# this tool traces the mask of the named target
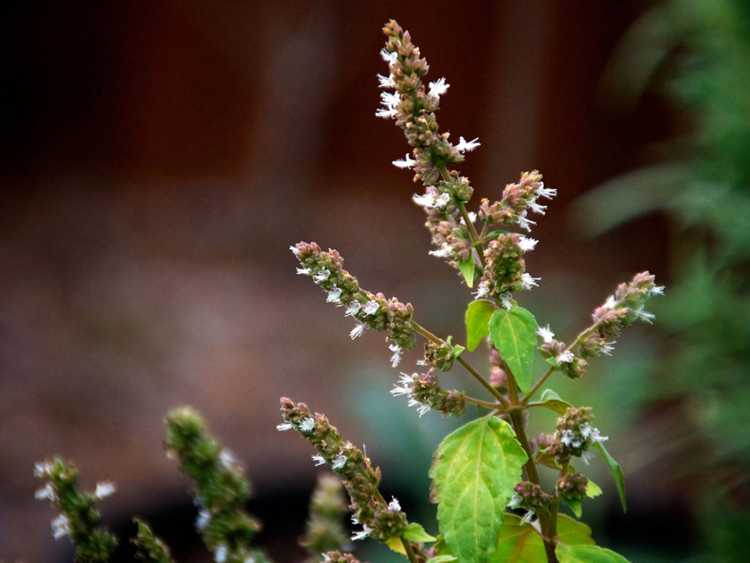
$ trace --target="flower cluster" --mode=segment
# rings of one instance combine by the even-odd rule
[[[586,495],[586,489],[588,482],[587,477],[581,473],[573,472],[575,473],[564,474],[559,477],[556,483],[556,490],[559,496],[564,500],[571,503],[580,502]]]
[[[446,390],[440,387],[435,370],[431,369],[424,373],[417,373],[407,374],[402,372],[398,381],[390,392],[393,397],[408,396],[408,405],[416,408],[421,418],[431,410],[435,410],[444,414],[460,416],[465,410],[465,394],[457,390]]]
[[[341,484],[337,477],[327,474],[322,474],[319,478],[310,502],[310,514],[307,523],[305,536],[301,539],[300,544],[310,553],[309,563],[320,561],[320,553],[338,550],[344,546],[348,538],[343,526],[343,517],[347,510]]]
[[[504,368],[504,364],[498,351],[492,346],[490,346],[489,358],[490,372],[489,383],[502,394],[507,394],[508,390],[508,376]]]
[[[552,496],[545,492],[540,485],[529,481],[523,481],[515,485],[511,498],[508,505],[509,509],[524,509],[527,511],[522,521],[529,522],[536,513],[541,510],[546,510],[552,500]]]
[[[136,559],[149,563],[174,563],[169,550],[165,543],[157,537],[154,534],[150,527],[142,520],[135,518],[134,520],[137,526],[137,536],[131,540],[136,549]]]
[[[593,443],[607,441],[607,437],[601,435],[599,430],[591,424],[593,418],[590,407],[569,407],[563,416],[558,419],[555,432],[552,436],[551,444],[547,445],[546,452],[554,457],[556,462],[561,466],[567,465],[572,457],[581,457],[588,464],[588,458],[586,452]]]
[[[571,379],[579,378],[583,376],[589,363],[583,358],[572,351],[573,346],[568,346],[563,342],[555,339],[555,335],[548,325],[537,329],[537,335],[542,339],[542,343],[539,349],[541,353],[552,366],[560,370]]]
[[[449,371],[452,367],[455,360],[458,357],[464,352],[465,348],[460,345],[454,345],[452,342],[452,336],[448,336],[446,339],[437,341],[433,340],[426,340],[423,359],[418,362],[418,365],[431,366],[441,371]]]
[[[206,546],[213,552],[216,563],[260,563],[268,559],[250,544],[261,525],[243,509],[250,495],[250,486],[238,461],[230,451],[222,447],[208,432],[201,416],[188,406],[172,410],[166,418],[167,433],[166,444],[168,455],[179,460],[181,470],[193,481],[195,501],[200,510],[196,522],[196,527],[200,532]]]
[[[53,519],[51,525],[53,537],[57,539],[68,535],[75,547],[75,560],[81,563],[99,563],[109,561],[117,545],[116,537],[101,526],[101,516],[96,507],[96,502],[111,495],[116,489],[111,482],[98,483],[94,493],[80,491],[78,484],[79,473],[76,467],[59,458],[37,463],[34,469],[34,476],[45,481],[45,485],[34,494],[38,500],[48,500],[60,510],[59,515]]]
[[[407,524],[407,519],[398,502],[394,498],[389,504],[384,500],[378,488],[381,477],[380,469],[374,466],[363,450],[344,440],[336,428],[330,423],[325,415],[318,413],[313,414],[305,403],[296,403],[285,396],[281,401],[281,412],[284,422],[277,427],[281,431],[294,429],[312,444],[318,452],[314,459],[317,465],[327,464],[339,475],[351,501],[350,509],[353,523],[361,525],[362,529],[352,536],[353,541],[371,537],[383,541],[400,536]]]
[[[415,346],[415,336],[412,322],[414,311],[410,303],[405,304],[394,298],[388,299],[381,293],[374,294],[361,288],[357,279],[343,268],[343,258],[334,248],[324,252],[315,242],[301,242],[289,248],[302,265],[297,270],[297,274],[310,276],[314,282],[326,292],[326,301],[345,308],[345,315],[354,318],[357,323],[350,334],[352,339],[359,338],[366,328],[386,332],[386,340],[391,354],[391,363],[395,368],[399,364],[403,351]]]
[[[486,197],[480,201],[479,216],[485,223],[506,226],[518,225],[523,230],[530,231],[535,222],[528,218],[529,211],[542,215],[546,214],[546,206],[539,203],[540,198],[551,199],[557,195],[557,189],[545,187],[542,176],[538,170],[522,172],[519,182],[506,185],[503,191],[501,200],[491,203]]]
[[[322,554],[323,562],[328,563],[359,563],[359,560],[349,553],[343,553],[339,551],[332,551]]]

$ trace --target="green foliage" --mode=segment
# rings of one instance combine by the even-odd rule
[[[407,525],[402,535],[404,539],[418,543],[433,543],[438,539],[426,532],[422,525],[413,521]]]
[[[547,561],[545,549],[542,538],[534,527],[522,522],[521,518],[513,514],[506,513],[503,518],[503,524],[497,539],[497,549],[490,561],[494,563],[543,563]],[[560,542],[572,545],[587,544],[594,544],[590,528],[584,524],[563,515],[558,515],[557,526],[557,534]]]
[[[470,256],[467,260],[459,263],[459,269],[468,287],[472,289],[474,282],[476,267],[473,257]]]
[[[531,404],[528,406],[541,406],[549,409],[561,415],[565,414],[567,409],[573,405],[565,401],[552,389],[546,389],[541,393],[540,401]]]
[[[149,525],[139,518],[135,518],[134,521],[137,526],[137,536],[131,540],[136,548],[136,559],[149,563],[174,563],[169,550],[162,540],[155,536]]]
[[[474,351],[489,334],[489,322],[493,313],[497,308],[492,302],[485,300],[478,300],[470,302],[465,313],[465,321],[467,337],[467,350]]]
[[[521,391],[525,392],[531,387],[533,375],[534,355],[537,344],[537,322],[532,313],[526,309],[514,304],[510,309],[500,308],[494,312],[489,322],[489,328],[490,336],[494,345],[501,354],[510,369]]]
[[[627,559],[611,550],[597,546],[591,545],[572,545],[561,543],[556,547],[556,555],[561,563],[628,563]]]
[[[493,416],[485,416],[464,425],[446,437],[437,449],[431,472],[435,497],[438,502],[438,518],[441,533],[451,553],[456,555],[462,562],[486,562],[496,546],[496,539],[502,520],[503,513],[515,485],[521,478],[522,467],[528,458],[509,424]]]
[[[595,442],[594,447],[606,463],[609,469],[616,486],[623,512],[627,512],[627,502],[625,490],[624,475],[622,468],[618,462],[613,458],[604,445],[600,442]]]

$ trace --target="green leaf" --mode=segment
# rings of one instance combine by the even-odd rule
[[[616,553],[608,549],[593,545],[571,545],[560,543],[555,550],[560,563],[629,563],[627,559]]]
[[[459,269],[468,287],[472,288],[474,283],[475,269],[475,263],[472,255],[467,260],[459,263]]]
[[[491,415],[469,422],[443,439],[436,452],[430,474],[433,481],[433,492],[438,504],[438,518],[441,534],[448,548],[460,561],[468,563],[485,563],[495,548],[503,513],[515,485],[521,479],[523,466],[528,457],[517,439],[511,426],[506,422]]]
[[[450,555],[438,555],[438,556],[430,558],[427,563],[445,563],[449,562],[458,561],[457,557]]]
[[[582,516],[582,501],[578,500],[565,500],[566,503],[576,517],[580,519]]]
[[[497,550],[491,556],[490,563],[546,563],[547,561],[543,540],[535,528],[528,524],[522,524],[521,518],[511,513],[506,513],[503,518],[503,524],[499,533]],[[559,541],[573,545],[594,543],[588,526],[560,513],[557,522],[557,535]]]
[[[431,543],[437,541],[437,538],[427,533],[421,524],[414,522],[407,525],[402,535],[407,540],[418,543]]]
[[[452,347],[452,354],[453,358],[457,358],[467,349],[463,346],[457,344]]]
[[[602,494],[602,490],[596,483],[589,479],[586,486],[585,493],[588,498],[594,498],[599,496]]]
[[[567,409],[573,405],[561,399],[557,393],[551,389],[545,389],[542,393],[540,401],[530,403],[529,406],[538,406],[547,408],[561,415],[564,414]]]
[[[467,335],[467,347],[469,351],[474,351],[489,333],[489,320],[496,308],[494,304],[486,300],[477,300],[469,303],[465,313],[465,320]]]
[[[627,503],[625,491],[624,474],[621,466],[609,453],[604,445],[600,442],[595,442],[594,447],[608,465],[611,474],[615,482],[623,512],[627,512]]]
[[[490,336],[494,345],[510,368],[521,391],[526,392],[531,387],[533,375],[532,371],[537,340],[536,331],[538,327],[536,320],[531,312],[515,304],[510,310],[502,308],[495,311],[489,322]]]

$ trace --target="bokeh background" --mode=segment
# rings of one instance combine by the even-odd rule
[[[431,79],[445,75],[451,84],[438,117],[444,130],[483,142],[462,167],[481,195],[492,198],[521,171],[538,167],[559,194],[533,235],[542,240],[527,265],[544,283],[523,301],[563,336],[574,334],[617,283],[648,267],[670,289],[656,309],[657,325],[625,334],[612,361],[595,363],[582,384],[554,383],[567,399],[595,406],[598,423],[626,470],[631,511],[623,517],[604,467],[594,462],[590,472],[605,489],[604,499],[584,507],[596,539],[639,562],[746,561],[742,533],[748,530],[749,418],[747,260],[750,250],[750,80],[750,11],[743,0],[675,0],[653,3],[582,0],[545,2],[214,2],[154,0],[150,2],[8,3],[3,6],[2,198],[0,224],[0,561],[67,561],[72,553],[64,540],[54,543],[49,532],[50,507],[33,501],[32,463],[54,452],[77,461],[87,484],[112,478],[120,491],[103,505],[106,521],[121,533],[132,532],[129,516],[135,512],[151,520],[182,562],[208,560],[193,529],[194,510],[183,478],[162,452],[163,417],[168,408],[187,403],[202,411],[217,434],[243,459],[257,489],[250,507],[266,524],[259,540],[278,561],[299,561],[307,499],[315,478],[307,445],[293,435],[277,433],[279,395],[288,395],[325,413],[384,468],[384,490],[399,497],[407,512],[430,522],[427,472],[432,448],[456,422],[431,414],[422,419],[387,392],[396,377],[378,334],[349,343],[349,325],[295,269],[288,245],[302,239],[338,248],[365,287],[413,302],[424,325],[463,340],[462,314],[469,295],[446,266],[430,256],[420,210],[410,203],[410,175],[389,165],[407,150],[400,131],[375,116],[382,24],[393,16],[411,31],[431,65]],[[359,553],[371,561],[398,560],[378,547],[363,545]]]

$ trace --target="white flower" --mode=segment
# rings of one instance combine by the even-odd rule
[[[443,76],[437,80],[429,83],[429,95],[432,97],[438,98],[442,95],[445,94],[450,86],[446,81],[446,80]]]
[[[374,300],[369,300],[364,307],[364,313],[369,316],[371,316],[377,313],[380,307],[379,303]]]
[[[299,257],[300,253],[300,250],[294,245],[290,245],[289,248],[289,250],[293,253],[295,257]]]
[[[220,544],[216,549],[214,553],[215,561],[217,563],[225,563],[227,559],[228,553],[228,547],[224,544]]]
[[[402,349],[399,345],[394,343],[387,346],[392,353],[390,360],[391,365],[394,369],[398,366],[401,360],[402,353]]]
[[[603,306],[604,307],[608,309],[613,309],[617,306],[617,302],[614,296],[610,295],[606,300]]]
[[[379,88],[393,88],[396,86],[393,75],[386,76],[379,74],[377,74],[379,84]]]
[[[400,504],[398,500],[394,497],[393,496],[391,501],[388,505],[388,510],[392,512],[400,512],[402,509]]]
[[[521,524],[529,524],[531,523],[533,519],[535,514],[532,510],[528,510],[521,520]]]
[[[416,161],[412,159],[410,154],[406,153],[405,158],[392,161],[392,164],[396,167],[400,169],[409,169],[413,167],[416,163]]]
[[[380,118],[387,119],[391,119],[395,117],[397,113],[396,108],[381,108],[376,111],[375,115]]]
[[[612,342],[605,342],[602,346],[600,350],[602,354],[606,355],[611,356],[613,351],[614,351],[614,347],[615,341],[610,341]]]
[[[49,482],[45,486],[37,490],[34,495],[35,499],[40,500],[46,500],[44,499],[55,500],[55,492],[53,487]]]
[[[363,333],[366,327],[363,323],[357,323],[354,328],[350,331],[349,335],[352,340],[354,340],[360,337]]]
[[[511,498],[507,505],[507,508],[514,509],[520,508],[521,504],[522,506],[523,498],[515,491],[513,491]]]
[[[115,484],[109,481],[105,481],[97,483],[94,494],[96,498],[101,499],[107,498],[116,492],[116,488]]]
[[[570,430],[565,429],[560,436],[560,442],[564,445],[568,447],[572,446],[575,440],[575,434]]]
[[[471,211],[467,213],[469,220],[472,224],[476,222],[477,216],[476,212]],[[460,220],[461,224],[466,224],[464,219],[462,216]]]
[[[68,517],[62,514],[61,514],[51,521],[51,526],[53,537],[56,540],[67,535],[70,531],[70,525]]]
[[[401,372],[401,376],[397,382],[394,386],[390,391],[390,394],[395,397],[404,396],[410,396],[412,392],[415,376],[407,374],[408,373]]]
[[[489,294],[490,290],[489,284],[485,279],[478,284],[477,289],[474,293],[474,296],[478,299],[485,297]]]
[[[38,462],[34,464],[34,477],[41,478],[49,474],[50,470],[51,470],[52,466],[49,462]]]
[[[453,255],[453,250],[452,248],[448,243],[444,243],[441,247],[435,250],[428,251],[429,255],[440,258],[447,258]]]
[[[534,249],[538,243],[538,240],[522,235],[520,235],[518,245],[520,249],[524,252],[530,251]]]
[[[320,283],[329,279],[331,273],[328,269],[324,268],[321,270],[313,276],[313,281],[316,283]]]
[[[315,466],[320,466],[325,464],[326,460],[320,455],[313,455],[312,458],[313,461]]]
[[[539,187],[537,190],[536,195],[539,197],[543,197],[547,199],[551,199],[557,195],[557,189],[553,188],[545,188],[543,182],[541,182]]]
[[[501,306],[507,310],[508,310],[512,309],[513,305],[512,299],[510,295],[506,293],[500,296]]]
[[[408,407],[415,407],[417,411],[420,418],[427,414],[431,409],[430,405],[420,402],[413,397],[410,397],[407,403]]]
[[[313,431],[315,427],[315,422],[313,418],[309,417],[303,419],[299,426],[299,430],[303,433],[309,433]]]
[[[549,343],[553,340],[555,336],[554,332],[550,329],[549,325],[544,326],[546,327],[541,327],[537,329],[537,335],[543,339],[544,343]]]
[[[311,270],[308,268],[298,268],[300,267],[296,268],[296,273],[299,275],[308,275],[308,277],[311,273]]]
[[[243,561],[243,563],[256,563],[256,560],[254,556],[247,556]]]
[[[384,48],[380,50],[380,55],[383,60],[390,65],[396,62],[398,57],[398,52],[390,52]]]
[[[520,213],[517,219],[517,224],[523,229],[530,232],[531,230],[531,226],[536,224],[536,222],[527,218],[527,211],[525,210],[521,213]]]
[[[556,361],[561,364],[566,363],[571,363],[573,362],[575,357],[573,353],[570,351],[568,349],[557,356]]]
[[[277,424],[276,428],[278,431],[283,432],[288,431],[293,429],[293,425],[290,423],[285,423]]]
[[[636,315],[637,319],[641,320],[650,324],[652,324],[654,319],[655,319],[655,315],[651,313],[644,310],[642,306],[634,310],[634,314]]]
[[[211,517],[211,513],[206,510],[201,510],[198,515],[195,522],[195,527],[200,531],[206,528],[210,521]]]
[[[347,307],[345,312],[345,316],[349,316],[354,317],[358,313],[362,306],[360,302],[354,299]]]
[[[535,201],[531,201],[528,205],[529,209],[534,212],[541,215],[545,215],[546,213],[547,206],[539,204]]]
[[[417,206],[425,208],[433,208],[435,205],[435,197],[430,193],[423,194],[414,194],[412,198],[413,201]]]
[[[445,208],[449,204],[451,200],[451,196],[447,193],[443,193],[436,197],[435,199],[434,208],[439,209]]]
[[[335,286],[327,293],[326,303],[334,303],[338,304],[341,302],[340,298],[342,293],[341,289]]]
[[[659,296],[664,295],[665,287],[666,286],[654,286],[649,290],[649,294],[653,296]]]
[[[470,152],[474,150],[480,146],[478,137],[470,141],[466,141],[466,140],[462,135],[459,139],[459,143],[455,146],[456,150],[461,153]]]
[[[398,106],[400,102],[400,94],[397,92],[381,92],[380,96],[381,100],[381,107],[377,110],[375,116],[383,118],[392,118],[396,116]]]
[[[541,279],[541,277],[535,277],[526,272],[523,272],[521,281],[524,289],[529,290],[533,288],[538,286]]]
[[[344,468],[347,462],[347,457],[343,453],[339,453],[333,460],[332,465],[333,470],[339,470]]]
[[[370,534],[373,530],[368,526],[363,524],[363,529],[354,533],[351,537],[351,541],[358,541],[366,539]]]

